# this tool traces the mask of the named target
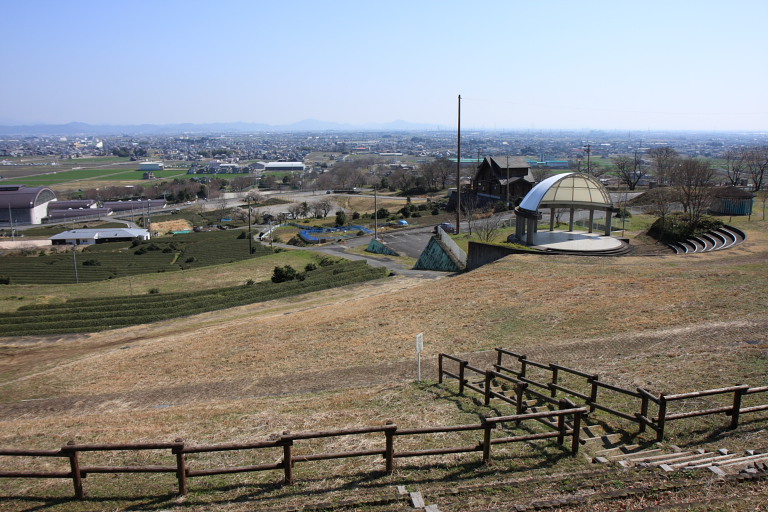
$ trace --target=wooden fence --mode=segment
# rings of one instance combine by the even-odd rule
[[[69,459],[69,470],[53,471],[0,471],[0,478],[53,478],[72,479],[75,497],[84,498],[83,481],[89,474],[110,473],[174,473],[178,481],[178,494],[188,493],[188,479],[215,475],[274,470],[282,470],[284,483],[294,483],[293,468],[295,463],[369,456],[379,456],[384,459],[386,474],[394,472],[394,460],[398,458],[429,456],[482,451],[482,461],[487,464],[491,462],[491,449],[492,445],[556,438],[559,445],[563,445],[566,437],[570,437],[570,452],[574,457],[578,452],[582,416],[588,411],[584,407],[564,407],[571,402],[564,402],[561,410],[497,417],[488,417],[476,424],[400,429],[393,423],[377,426],[302,433],[284,433],[276,440],[210,445],[188,445],[180,438],[171,443],[106,444],[77,444],[72,441],[58,450],[36,450],[0,449],[0,457],[59,457]],[[195,461],[187,461],[187,455],[227,451],[261,450],[264,449],[282,450],[282,459],[278,462],[245,466],[193,469]],[[352,436],[384,433],[383,448],[332,453],[298,454],[293,451],[296,442],[331,437]],[[161,465],[91,466],[82,464],[81,453],[88,452],[143,451],[168,449],[175,460],[173,464]],[[404,451],[395,451],[395,438],[403,436],[414,436],[465,431],[482,431],[482,438],[475,445]],[[547,419],[555,430],[536,434],[492,438],[492,431],[502,424]],[[565,420],[572,417],[571,426]]]
[[[740,416],[744,414],[768,410],[768,403],[745,407],[741,404],[744,396],[768,392],[768,386],[756,387],[741,385],[688,393],[656,395],[645,389],[639,387],[634,390],[625,389],[602,381],[599,376],[552,363],[547,364],[529,360],[526,356],[501,348],[496,348],[496,362],[493,366],[494,370],[482,370],[472,366],[464,359],[441,353],[438,360],[439,383],[445,376],[459,380],[459,394],[463,394],[465,388],[484,394],[484,405],[489,405],[492,398],[499,399],[515,406],[517,415],[526,411],[525,397],[531,397],[561,407],[558,392],[583,401],[590,414],[598,410],[638,424],[638,433],[646,432],[646,426],[656,431],[657,441],[663,440],[666,424],[671,421],[692,417],[716,414],[724,414],[731,417],[729,428],[736,429]],[[708,396],[725,395],[734,394],[728,405],[720,407],[671,413],[669,409],[671,403]],[[617,394],[631,399],[636,405],[630,410],[622,410],[606,405],[603,397]],[[493,391],[492,384],[494,380],[508,383],[514,390],[514,397]],[[563,385],[561,381],[565,375],[581,381],[582,391]],[[538,380],[530,376],[531,367],[549,375],[546,381]],[[444,360],[458,363],[458,370],[455,374],[445,368]],[[473,383],[472,374],[483,379],[482,383]],[[652,407],[657,411],[655,416],[648,410]]]

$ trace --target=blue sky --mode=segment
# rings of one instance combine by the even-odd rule
[[[290,124],[307,118],[357,124],[407,120],[450,130],[456,126],[457,95],[462,94],[462,128],[768,130],[768,42],[765,38],[768,4],[763,0],[570,1],[520,0],[492,1],[249,1],[139,0],[89,1],[5,0],[2,5],[3,29],[0,33],[0,124],[87,122],[109,124],[240,122]]]

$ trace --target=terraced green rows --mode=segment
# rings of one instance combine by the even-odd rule
[[[200,291],[190,293],[152,294],[140,296],[122,296],[90,299],[86,298],[75,299],[59,304],[28,306],[22,307],[16,312],[0,316],[0,331],[5,336],[38,335],[97,331],[163,320],[270,300],[382,278],[387,275],[387,269],[370,267],[363,261],[341,263],[307,272],[304,279],[278,283],[269,281],[248,285]]]
[[[248,238],[238,238],[244,231],[224,231],[207,233],[195,233],[154,240],[134,246],[127,243],[109,243],[90,246],[75,255],[71,253],[34,256],[7,256],[0,259],[0,283],[10,279],[10,284],[65,284],[90,282],[141,274],[182,270],[239,261],[272,253],[272,249],[255,242],[252,245],[255,253],[249,257]]]

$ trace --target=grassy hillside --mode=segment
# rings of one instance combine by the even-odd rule
[[[482,367],[491,363],[491,349],[503,346],[542,362],[555,362],[601,375],[601,380],[625,387],[642,386],[655,392],[682,392],[740,383],[768,385],[768,223],[759,221],[738,224],[750,237],[742,246],[722,252],[684,256],[600,258],[513,256],[466,274],[434,281],[399,278],[168,321],[81,336],[5,340],[0,349],[0,446],[53,449],[72,439],[82,442],[168,441],[178,437],[201,444],[267,439],[274,434],[380,424],[390,419],[402,428],[471,423],[493,412],[474,399],[457,397],[455,385],[437,386],[434,360],[438,351],[463,355]],[[503,504],[553,492],[564,492],[597,467],[548,445],[526,444],[503,453],[491,467],[480,466],[477,454],[402,460],[394,476],[383,475],[381,460],[376,457],[296,465],[297,486],[280,487],[278,473],[255,473],[193,480],[191,495],[178,502],[193,510],[218,509],[226,510],[281,509],[323,503],[336,510],[409,510],[400,504],[376,505],[375,500],[394,495],[396,485],[444,495],[450,510],[478,508],[507,511]],[[0,506],[10,509],[84,510],[176,507],[173,476],[93,475],[85,483],[93,499],[77,505],[64,499],[72,494],[67,481],[0,480]],[[690,448],[768,449],[764,434],[768,414],[751,414],[734,432],[723,429],[726,417],[678,422],[668,430],[667,442]],[[672,490],[670,500],[720,499],[733,510],[755,510],[761,487],[723,488],[714,483],[690,491]],[[588,478],[590,485],[618,489],[665,480],[656,474],[612,472]],[[204,467],[213,463],[252,464],[256,455],[224,452],[217,458],[196,461]],[[416,385],[415,334],[425,332],[424,382]],[[302,449],[336,451],[359,448],[354,439],[338,438]],[[606,509],[643,508],[639,501]],[[342,499],[362,500],[363,505],[340,506]],[[608,416],[598,416],[606,423],[623,427]],[[474,492],[451,494],[451,490],[475,488]]]

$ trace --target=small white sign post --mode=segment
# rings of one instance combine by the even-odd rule
[[[417,334],[416,339],[416,347],[418,362],[418,372],[417,377],[419,383],[421,379],[421,353],[423,350],[423,344],[424,332]]]

